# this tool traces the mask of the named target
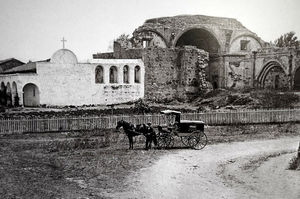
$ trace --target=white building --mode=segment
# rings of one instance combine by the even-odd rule
[[[138,59],[93,59],[83,63],[79,63],[76,56],[72,51],[65,49],[60,49],[53,54],[50,60],[37,62],[31,62],[11,69],[0,75],[1,88],[1,92],[6,94],[5,104],[12,105],[16,104],[16,100],[22,105],[26,106],[53,105],[63,106],[68,105],[113,104],[122,103],[139,99],[144,97],[144,79],[145,69],[142,60]]]

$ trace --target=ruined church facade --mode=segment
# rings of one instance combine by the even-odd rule
[[[296,48],[279,48],[271,47],[265,42],[235,19],[205,16],[201,15],[184,15],[180,16],[156,18],[148,20],[134,31],[129,46],[125,46],[121,43],[115,42],[113,52],[93,54],[93,59],[86,62],[78,62],[76,55],[72,51],[65,49],[60,49],[52,55],[51,59],[37,62],[31,62],[0,72],[0,105],[16,106],[20,105],[29,106],[49,105],[56,106],[101,104],[103,105],[123,103],[133,101],[144,98],[159,102],[167,102],[176,100],[189,100],[210,89],[223,88],[241,89],[254,88],[265,88],[291,90],[300,90],[300,50]]]
[[[279,48],[271,47],[254,33],[249,30],[235,19],[205,16],[199,15],[184,15],[180,16],[157,18],[146,20],[144,24],[136,29],[131,40],[132,45],[124,48],[122,45],[115,44],[114,53],[95,54],[94,58],[110,57],[119,58],[142,58],[145,64],[145,90],[146,96],[156,96],[152,94],[167,97],[175,97],[174,92],[178,91],[182,94],[196,94],[202,91],[201,83],[208,84],[208,87],[215,88],[231,88],[235,89],[256,88],[287,89],[300,89],[300,53],[299,49],[291,48]],[[168,80],[171,72],[170,82],[166,82],[166,77]],[[206,82],[202,80],[204,74]]]

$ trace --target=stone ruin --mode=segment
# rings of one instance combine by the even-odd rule
[[[167,101],[172,99],[187,100],[203,93],[210,89],[223,88],[241,89],[252,88],[293,89],[300,89],[300,50],[293,48],[270,48],[266,42],[265,42],[235,19],[197,15],[183,15],[179,16],[157,18],[146,20],[144,24],[136,29],[133,33],[130,46],[122,46],[116,42],[114,44],[114,52],[93,54],[93,58],[142,59],[145,65],[145,98],[157,101],[163,100]]]

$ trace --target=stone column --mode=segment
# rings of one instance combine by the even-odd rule
[[[118,80],[118,84],[123,84],[124,83],[123,78],[123,67],[125,66],[118,66],[117,68],[118,72],[117,70],[118,73],[117,76]]]
[[[105,66],[107,67],[103,67],[103,76],[104,84],[109,84],[109,79],[110,73],[109,75],[110,70],[110,66]]]

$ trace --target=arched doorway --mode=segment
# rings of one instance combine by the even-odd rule
[[[4,83],[5,82],[1,82],[0,93],[0,105],[2,105],[6,106],[7,101],[6,98],[6,87]]]
[[[19,106],[19,98],[17,89],[17,85],[16,82],[13,82],[12,85],[12,105],[15,106]]]
[[[267,63],[266,63],[262,70],[261,71],[257,79],[260,85],[260,87],[264,88],[273,89],[286,89],[289,87],[288,78],[284,71],[279,62],[275,61],[271,61]]]
[[[39,90],[38,88],[35,84],[31,83],[27,83],[23,88],[23,105],[26,106],[35,107],[40,105]]]
[[[198,49],[202,49],[208,52],[209,54],[209,58],[208,67],[206,67],[205,71],[207,78],[207,80],[213,84],[215,88],[222,87],[219,75],[220,67],[223,63],[221,58],[220,55],[220,44],[218,40],[212,32],[203,28],[193,28],[187,30],[180,35],[176,41],[175,39],[175,46],[177,47],[184,46],[188,45],[197,47]]]
[[[8,81],[6,88],[6,105],[8,106],[12,106],[12,95],[10,83]]]
[[[300,68],[298,68],[295,73],[294,78],[294,89],[300,91]]]

